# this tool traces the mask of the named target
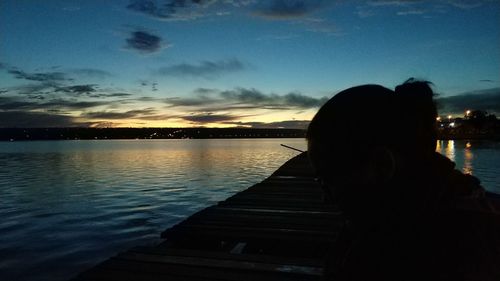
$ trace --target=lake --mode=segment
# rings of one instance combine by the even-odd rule
[[[305,150],[307,143],[302,139],[212,139],[208,140],[132,140],[74,141],[0,142],[0,245],[0,280],[66,280],[83,270],[117,253],[137,245],[150,245],[158,243],[161,232],[194,212],[213,204],[266,178],[287,160],[296,155],[295,151],[281,147],[281,143]],[[491,142],[439,141],[437,150],[457,162],[457,169],[476,175],[481,179],[485,188],[500,193],[500,172],[496,170],[500,157],[500,143]]]

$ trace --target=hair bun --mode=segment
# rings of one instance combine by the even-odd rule
[[[420,81],[413,78],[410,78],[403,83],[404,84],[398,85],[395,89],[395,91],[398,96],[403,99],[409,99],[415,101],[423,101],[432,102],[434,94],[430,86],[432,83],[428,81]]]
[[[421,81],[411,78],[395,88],[396,98],[399,104],[399,113],[401,120],[405,122],[409,127],[413,128],[414,136],[415,140],[426,142],[428,147],[432,150],[435,150],[436,130],[436,124],[437,110],[433,99],[434,95],[433,91],[430,86],[432,83],[428,81]]]

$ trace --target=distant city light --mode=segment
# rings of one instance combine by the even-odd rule
[[[437,117],[436,120],[437,121],[441,121],[441,117]]]
[[[454,127],[455,126],[455,122],[451,122],[449,125],[450,127]]]
[[[469,110],[466,111],[466,116],[470,116],[468,115],[472,112]]]

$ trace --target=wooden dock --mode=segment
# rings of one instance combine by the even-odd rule
[[[334,206],[325,203],[324,196],[321,187],[315,180],[305,152],[287,162],[267,179],[215,205],[196,213],[185,220],[162,233],[163,242],[153,247],[138,247],[118,255],[77,276],[74,280],[183,280],[187,281],[216,280],[320,280],[324,274],[327,255],[331,252],[333,244],[344,221]]]

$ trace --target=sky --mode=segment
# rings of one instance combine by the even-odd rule
[[[332,1],[310,0],[139,0],[102,1],[98,0],[1,0],[0,5],[0,127],[223,127],[304,128],[324,102],[341,90],[361,84],[380,84],[392,89],[411,77],[431,81],[437,96],[440,114],[458,116],[468,109],[481,109],[500,116],[500,0],[386,0]]]

